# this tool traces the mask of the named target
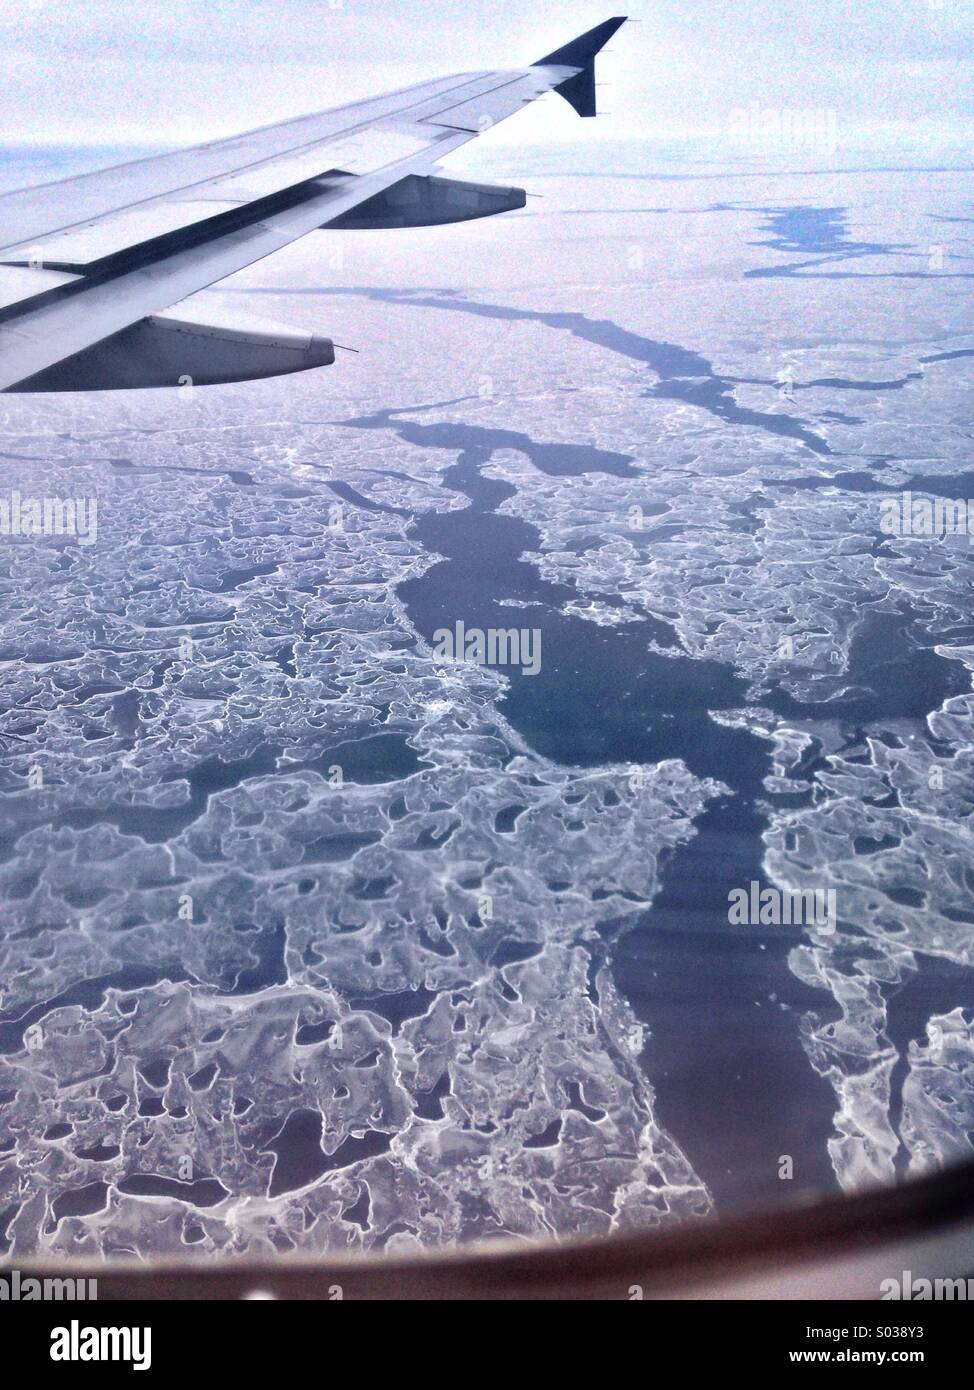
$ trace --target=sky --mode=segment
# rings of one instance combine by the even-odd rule
[[[0,143],[61,143],[172,146],[203,141],[448,73],[526,64],[617,11],[640,21],[623,27],[600,66],[602,118],[595,138],[635,138],[724,130],[736,110],[828,111],[847,145],[876,130],[956,141],[974,112],[974,0],[639,0],[627,7],[609,0],[567,0],[556,7],[516,0],[480,4],[464,0],[83,0],[0,0],[4,79],[0,92]],[[489,140],[577,139],[572,119],[557,97],[548,96]]]

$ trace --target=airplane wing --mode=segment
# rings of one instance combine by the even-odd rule
[[[625,19],[612,18],[527,68],[455,75],[198,147],[0,196],[0,391],[89,390],[245,380],[329,364],[335,359],[331,340],[284,327],[197,316],[197,305],[181,301],[316,229],[415,226],[470,219],[524,206],[524,190],[495,188],[435,176],[441,158],[549,91],[559,91],[581,116],[595,115],[594,57]]]

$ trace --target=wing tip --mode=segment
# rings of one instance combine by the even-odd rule
[[[606,20],[534,63],[534,67],[551,66],[574,67],[580,70],[554,87],[581,117],[594,117],[597,113],[594,69],[596,56],[627,19],[627,16],[616,16]]]
[[[532,66],[558,65],[582,67],[593,60],[596,55],[626,21],[629,16],[616,16],[610,18],[575,38],[563,46],[535,62]]]

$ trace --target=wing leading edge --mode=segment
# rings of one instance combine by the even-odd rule
[[[525,205],[523,190],[462,183],[434,175],[441,158],[549,91],[556,90],[583,116],[595,112],[594,57],[624,20],[618,17],[600,25],[527,68],[457,75],[192,149],[0,197],[0,391],[113,389],[252,379],[329,364],[335,357],[329,339],[277,327],[211,320],[198,301],[182,305],[190,296],[316,229],[431,225],[490,215]]]

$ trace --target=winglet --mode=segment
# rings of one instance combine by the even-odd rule
[[[531,66],[552,66],[575,67],[581,69],[575,74],[567,78],[554,89],[564,97],[580,116],[589,117],[596,115],[596,100],[594,66],[595,57],[621,25],[626,22],[626,17],[613,17],[536,62]]]

